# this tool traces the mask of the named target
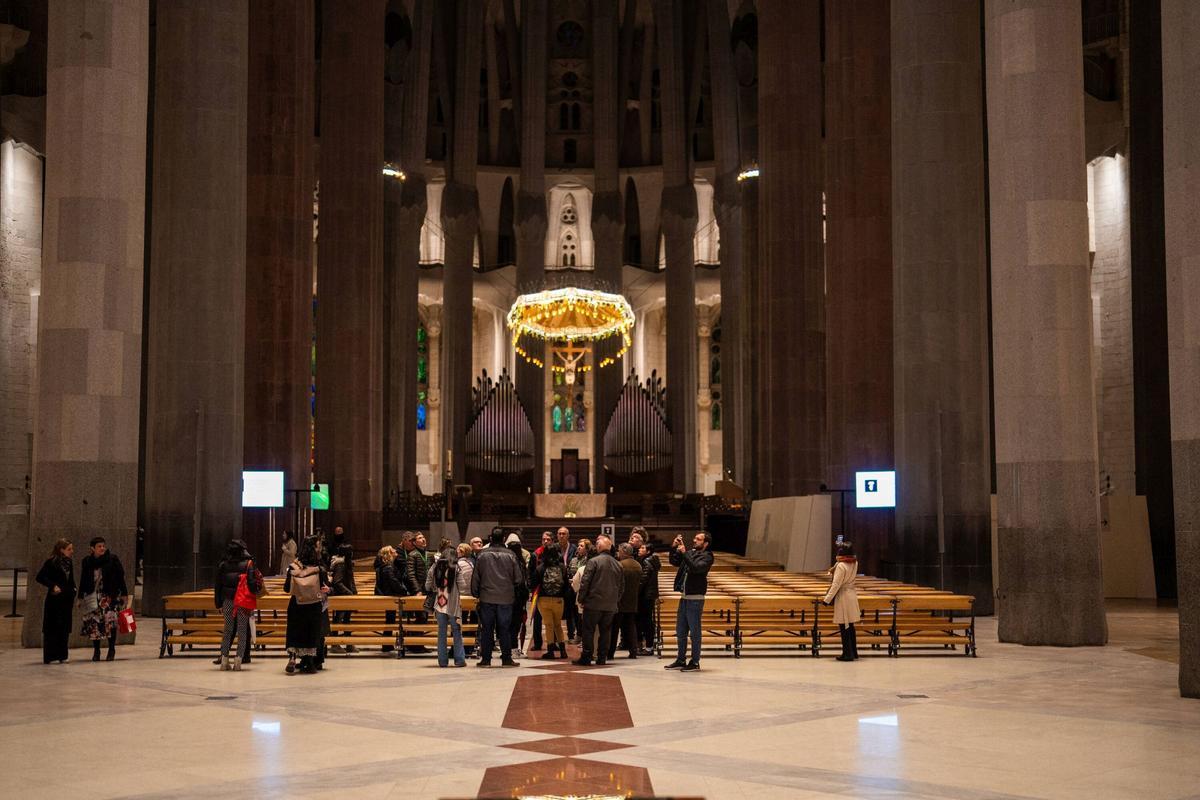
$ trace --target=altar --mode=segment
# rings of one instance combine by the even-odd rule
[[[602,518],[606,516],[607,508],[607,494],[567,493],[534,494],[534,517],[539,518],[562,518],[566,517],[593,518]]]

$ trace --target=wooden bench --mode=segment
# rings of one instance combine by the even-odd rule
[[[702,641],[701,648],[718,647],[722,650],[732,652],[737,644],[737,624],[736,620],[737,608],[736,598],[732,596],[711,594],[706,596],[701,618]],[[657,651],[661,658],[664,648],[670,652],[677,646],[675,626],[680,599],[679,595],[671,594],[660,598],[657,613]]]
[[[977,656],[975,637],[974,600],[973,596],[944,593],[930,593],[924,594],[906,593],[896,595],[896,649],[898,653],[901,647],[913,648],[938,646],[952,650],[961,645],[966,656]]]

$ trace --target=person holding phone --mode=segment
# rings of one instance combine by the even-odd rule
[[[707,588],[707,575],[713,564],[713,556],[709,549],[709,539],[707,532],[701,531],[694,535],[691,549],[687,549],[682,535],[676,535],[668,561],[677,568],[673,590],[681,593],[676,622],[676,635],[678,644],[677,657],[666,669],[678,669],[682,672],[698,671],[702,639],[701,621]],[[691,643],[691,659],[685,662],[689,638]]]

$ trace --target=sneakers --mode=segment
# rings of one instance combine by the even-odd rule
[[[669,664],[663,668],[669,670],[676,669],[681,669],[687,666],[685,662],[677,660]]]
[[[690,662],[682,667],[680,669],[681,672],[686,672],[699,671],[701,666],[696,662]]]

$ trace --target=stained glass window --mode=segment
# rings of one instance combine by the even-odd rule
[[[417,408],[417,430],[426,430],[427,426],[428,408],[427,404],[428,394],[428,334],[423,325],[419,323],[417,331],[417,379],[418,383]]]

